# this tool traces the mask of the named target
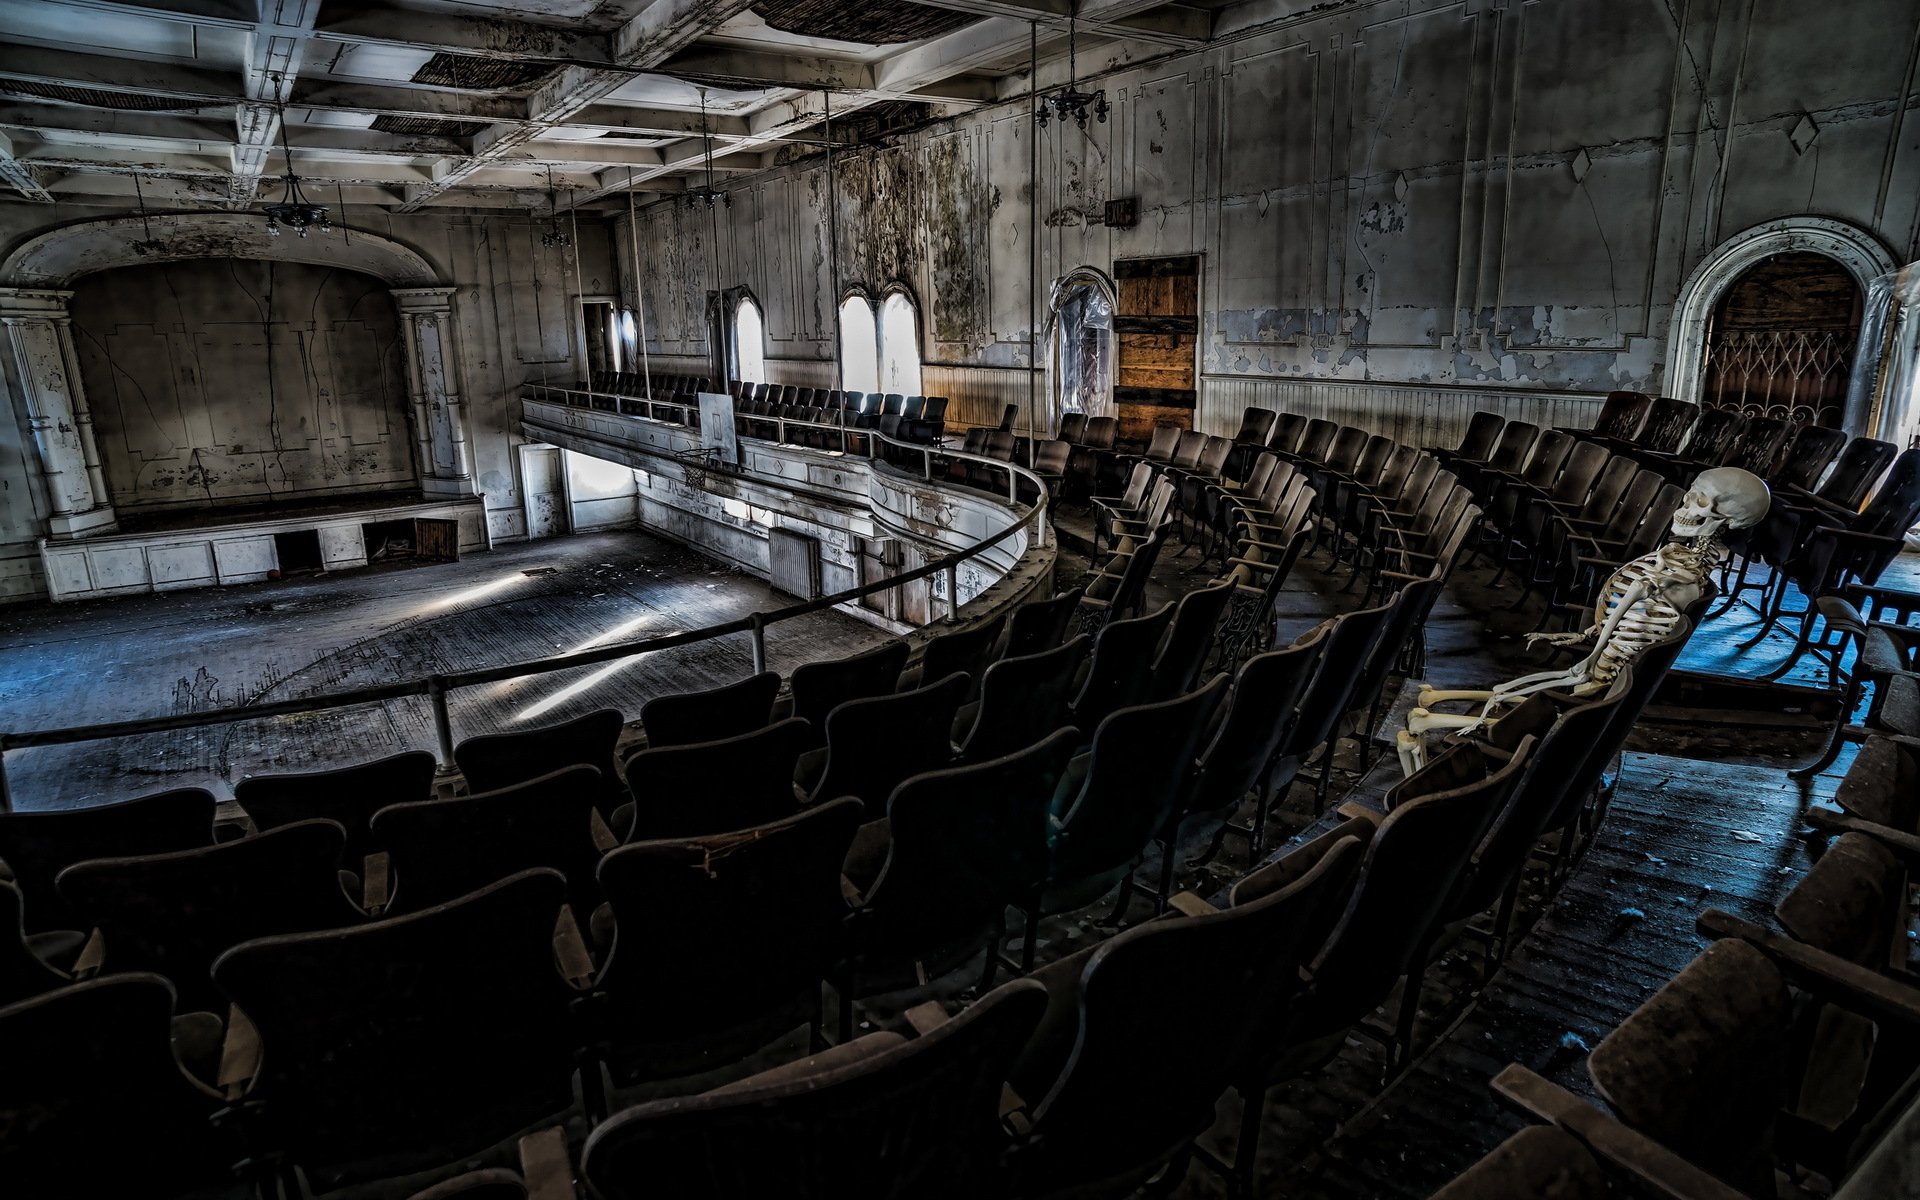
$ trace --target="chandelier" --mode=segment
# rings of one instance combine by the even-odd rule
[[[564,248],[570,246],[572,241],[571,236],[559,227],[558,218],[557,192],[554,186],[552,168],[549,164],[546,169],[549,197],[550,214],[548,230],[542,234],[542,246],[549,248]]]
[[[1077,4],[1069,12],[1069,80],[1063,88],[1041,96],[1035,111],[1036,123],[1043,128],[1052,120],[1064,122],[1071,117],[1083,131],[1087,128],[1090,114],[1103,124],[1108,120],[1109,107],[1105,90],[1089,93],[1076,90],[1077,69],[1075,14]]]
[[[140,172],[132,173],[140,217],[145,235],[143,239],[132,242],[130,248],[141,257],[165,252],[168,248],[168,243],[153,236],[145,206],[141,183]]]
[[[310,229],[323,234],[332,231],[327,206],[310,202],[301,191],[299,178],[293,169],[293,161],[288,140],[282,77],[276,73],[273,77],[275,93],[275,104],[286,170],[282,197],[279,201],[263,205],[269,235],[279,237],[283,226],[292,229],[303,239]]]
[[[709,130],[706,105],[706,90],[700,88],[700,105],[705,167],[705,185],[688,187],[685,191],[689,207],[696,207],[703,202],[709,210],[719,205],[731,209],[731,196],[729,192],[717,189],[713,185],[713,155],[712,138]]]

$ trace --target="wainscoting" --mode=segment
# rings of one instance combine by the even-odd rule
[[[1603,395],[1313,380],[1295,380],[1215,375],[1202,377],[1197,428],[1230,437],[1238,428],[1245,407],[1256,406],[1349,424],[1420,446],[1451,446],[1457,444],[1474,412],[1492,410],[1511,420],[1529,421],[1544,427],[1586,427],[1592,424],[1604,399]]]

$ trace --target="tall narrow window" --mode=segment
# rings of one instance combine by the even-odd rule
[[[854,294],[847,297],[840,305],[840,340],[842,388],[865,393],[880,391],[879,375],[878,331],[872,305],[862,295]]]
[[[881,390],[906,395],[921,394],[921,365],[917,332],[917,320],[912,302],[902,292],[894,292],[885,299],[881,307],[879,348],[881,365]]]
[[[734,309],[732,324],[732,359],[736,378],[746,382],[766,382],[763,318],[758,305],[750,298],[742,298]]]

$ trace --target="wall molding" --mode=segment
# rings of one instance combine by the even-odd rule
[[[356,271],[377,277],[397,288],[433,287],[447,283],[423,256],[405,245],[371,231],[339,229],[339,234],[311,238],[272,236],[256,213],[184,213],[87,221],[51,229],[18,245],[0,264],[0,286],[31,288],[64,288],[85,275],[124,266],[226,257],[302,263]],[[142,254],[133,245],[147,236],[148,227],[164,248]]]

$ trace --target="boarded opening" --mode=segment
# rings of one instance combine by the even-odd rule
[[[414,521],[416,555],[424,560],[439,562],[453,562],[459,560],[459,523],[455,520],[447,519],[419,518]]]
[[[1198,287],[1201,260],[1198,255],[1118,261],[1114,271],[1118,297],[1113,323],[1116,340],[1117,368],[1114,392],[1121,440],[1146,441],[1159,423],[1191,429],[1197,402]]]
[[[283,575],[289,575],[318,572],[323,568],[318,532],[314,530],[300,530],[274,534],[279,569]]]

